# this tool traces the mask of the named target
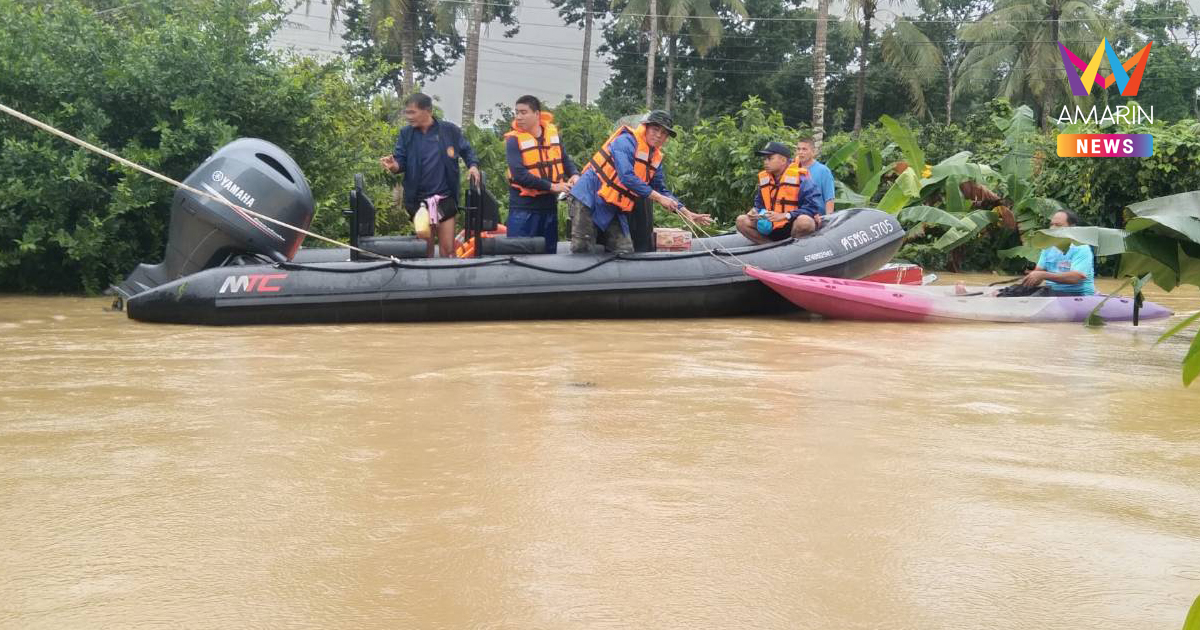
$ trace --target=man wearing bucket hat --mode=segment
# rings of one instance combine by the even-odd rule
[[[712,223],[710,215],[693,213],[685,208],[665,186],[661,164],[663,156],[662,149],[670,137],[676,136],[672,118],[666,111],[656,110],[649,113],[635,130],[624,125],[613,133],[591,159],[570,191],[569,208],[572,218],[571,249],[573,253],[590,253],[596,248],[596,232],[604,233],[608,249],[620,253],[634,252],[627,218],[638,200],[647,198],[691,221],[700,224]]]
[[[752,209],[736,219],[736,227],[739,233],[755,243],[766,243],[791,237],[796,238],[812,233],[819,227],[823,210],[820,206],[820,193],[812,179],[805,170],[792,160],[792,151],[787,145],[777,142],[769,142],[755,154],[762,156],[763,170],[758,175],[758,188]]]

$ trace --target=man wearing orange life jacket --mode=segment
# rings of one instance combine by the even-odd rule
[[[633,249],[627,217],[639,199],[648,199],[698,224],[710,224],[712,220],[710,215],[690,212],[665,188],[662,166],[662,149],[669,137],[677,134],[672,128],[673,120],[666,111],[657,110],[649,113],[637,128],[622,127],[613,133],[584,169],[582,175],[571,189],[569,203],[572,220],[571,253],[588,253],[595,250],[597,231],[604,233],[607,248],[618,253],[631,253]]]
[[[737,231],[754,243],[767,243],[791,237],[796,238],[812,233],[819,227],[824,209],[819,206],[820,192],[805,170],[792,161],[792,150],[780,142],[769,142],[763,149],[755,152],[763,158],[763,169],[758,176],[758,190],[754,202],[754,208],[736,219]]]
[[[509,215],[506,223],[508,237],[545,237],[546,253],[556,253],[558,238],[558,194],[568,192],[579,177],[576,168],[563,148],[551,113],[543,110],[539,99],[529,94],[517,99],[511,131],[506,134],[506,159],[508,167],[509,197]]]

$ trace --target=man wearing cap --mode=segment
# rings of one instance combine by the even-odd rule
[[[736,219],[736,227],[739,233],[755,243],[767,243],[791,237],[796,238],[812,233],[819,227],[823,210],[819,204],[820,194],[813,180],[799,164],[792,161],[792,150],[780,142],[768,142],[764,148],[755,153],[763,158],[763,169],[758,176],[758,190],[754,202],[754,208]]]
[[[624,125],[613,133],[592,158],[570,191],[569,208],[572,218],[571,253],[589,253],[595,249],[597,231],[604,234],[607,248],[618,253],[634,252],[627,217],[639,199],[647,198],[691,221],[700,224],[710,224],[712,220],[710,215],[690,212],[665,187],[663,171],[660,167],[663,156],[662,149],[669,137],[677,135],[672,128],[673,120],[666,111],[656,110],[649,113],[635,130]]]

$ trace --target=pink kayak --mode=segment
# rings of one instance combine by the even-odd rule
[[[995,287],[967,287],[964,294],[957,294],[954,286],[917,286],[784,274],[749,268],[745,271],[802,309],[831,318],[884,321],[973,321],[1010,322],[1081,322],[1104,299],[1104,295],[1044,297],[992,297]],[[1127,321],[1133,318],[1133,298],[1112,297],[1100,308],[1099,315],[1107,321]],[[1168,318],[1173,312],[1160,305],[1146,301],[1138,313],[1139,319]]]

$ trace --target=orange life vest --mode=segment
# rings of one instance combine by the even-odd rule
[[[801,178],[808,175],[806,170],[793,161],[788,166],[777,183],[768,171],[759,171],[759,190],[766,212],[783,213],[790,213],[796,210],[799,206],[801,187]],[[773,228],[779,228],[787,225],[787,219],[772,222]]]
[[[637,145],[634,157],[634,174],[648,185],[658,170],[663,157],[661,149],[650,147],[646,140],[646,125],[639,125],[636,130],[623,126],[612,134],[600,149],[592,158],[584,170],[594,170],[602,181],[598,193],[600,198],[626,212],[631,212],[638,197],[621,183],[611,151],[611,144],[623,134],[630,134],[635,138]]]
[[[540,138],[524,131],[518,127],[516,121],[512,121],[512,131],[506,133],[504,137],[515,137],[520,151],[523,165],[535,176],[557,184],[565,182],[563,154],[558,130],[553,123],[553,116],[550,112],[542,111],[541,118],[542,133]],[[554,193],[549,190],[532,189],[521,186],[515,182],[509,168],[507,175],[510,186],[522,196],[535,197]]]

